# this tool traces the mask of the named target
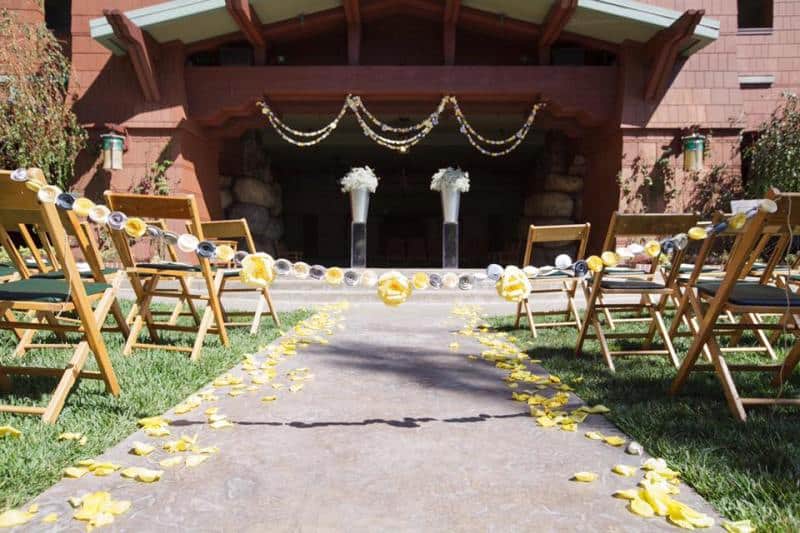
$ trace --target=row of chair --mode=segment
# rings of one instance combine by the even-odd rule
[[[58,208],[52,203],[40,202],[36,193],[24,184],[9,179],[10,171],[0,171],[0,244],[7,253],[12,264],[0,271],[0,329],[13,331],[17,343],[11,358],[22,358],[31,349],[59,350],[70,349],[72,354],[66,366],[50,368],[6,364],[0,365],[0,392],[11,391],[11,376],[21,375],[57,377],[57,384],[47,406],[0,405],[0,412],[39,415],[47,423],[56,422],[69,392],[80,378],[103,380],[108,393],[118,396],[120,389],[102,333],[119,334],[125,339],[123,355],[130,355],[134,350],[154,348],[188,353],[193,360],[199,358],[208,335],[217,335],[223,346],[229,346],[228,328],[246,327],[255,334],[264,315],[270,316],[276,325],[280,325],[268,288],[251,288],[238,284],[240,271],[227,265],[217,265],[202,257],[191,263],[181,263],[179,252],[172,244],[165,244],[164,260],[156,262],[138,262],[134,243],[123,230],[102,229],[113,244],[121,264],[121,269],[106,267],[98,243],[96,230],[72,211]],[[105,199],[109,209],[144,219],[151,226],[165,230],[171,227],[192,233],[199,239],[242,244],[250,254],[256,252],[252,236],[245,220],[202,222],[193,195],[155,196],[106,192]],[[256,290],[260,295],[255,313],[236,312],[225,309],[221,301],[222,294]],[[135,301],[129,315],[124,315],[117,298],[124,277],[128,279]],[[170,332],[189,334],[192,346],[182,346],[162,337]],[[73,248],[83,257],[87,267],[79,271]],[[91,371],[84,368],[90,355],[94,357],[98,370]],[[175,303],[165,311],[155,304],[157,300]],[[23,256],[17,243],[23,243],[30,251],[30,258]],[[152,343],[142,342],[140,338],[146,328]],[[199,280],[204,290],[191,287],[194,280]],[[253,315],[249,320],[234,320],[238,315]],[[39,181],[45,181],[40,172],[33,172]],[[110,313],[114,321],[106,322]]]
[[[759,212],[742,227],[727,226],[685,249],[675,251],[669,263],[645,257],[636,258],[637,265],[607,268],[585,279],[577,278],[556,269],[530,279],[533,289],[529,298],[517,304],[516,327],[525,317],[535,338],[540,328],[569,326],[577,330],[576,356],[581,356],[586,340],[597,340],[605,364],[613,372],[617,356],[665,356],[677,372],[670,390],[672,394],[680,393],[692,372],[714,372],[720,380],[729,408],[736,418],[745,422],[747,406],[779,404],[800,406],[800,399],[776,397],[750,398],[741,396],[732,377],[737,372],[769,372],[776,386],[784,383],[800,360],[800,345],[798,341],[800,306],[798,265],[780,266],[800,225],[800,194],[772,191],[767,195],[779,206],[776,213]],[[727,216],[719,212],[709,221],[702,221],[694,214],[631,214],[615,213],[611,219],[603,250],[614,250],[618,242],[668,237],[695,227],[714,227],[726,220]],[[524,261],[527,266],[533,263],[532,249],[536,243],[562,241],[577,244],[577,259],[584,259],[590,228],[588,224],[530,227]],[[565,295],[566,309],[532,312],[532,299],[547,292]],[[743,352],[763,354],[767,362],[763,364],[731,364],[726,359],[726,354]],[[795,342],[781,362],[774,345],[783,333],[794,335]],[[689,349],[680,357],[673,341],[682,335],[692,338]],[[728,258],[718,265],[710,265],[710,255],[722,247]],[[582,290],[587,305],[584,314],[580,314],[575,300],[578,290]],[[536,315],[564,315],[561,321],[535,322]],[[624,341],[626,350],[612,350],[609,346],[609,339]],[[756,343],[742,342],[744,333],[752,334]],[[642,329],[620,327],[625,323],[641,323]],[[682,263],[689,255],[695,255],[693,263]],[[672,310],[671,323],[664,315]]]

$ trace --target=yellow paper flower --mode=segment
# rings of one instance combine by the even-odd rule
[[[660,255],[661,251],[661,246],[659,242],[655,240],[650,240],[645,244],[644,248],[645,252],[649,257],[654,258]]]
[[[606,251],[601,254],[601,259],[603,263],[607,267],[615,267],[619,262],[619,258],[618,254],[612,251]]]
[[[63,191],[59,187],[52,185],[47,185],[40,188],[37,193],[37,197],[40,202],[45,203],[54,203],[56,199]]]
[[[146,224],[141,218],[135,217],[131,217],[126,220],[124,226],[124,230],[129,237],[136,238],[140,238],[145,234],[146,230]]]
[[[0,426],[0,438],[9,437],[15,437],[19,438],[22,434],[22,432],[11,426]]]
[[[702,240],[707,237],[707,233],[706,229],[698,226],[696,226],[689,229],[687,233],[689,238],[693,240]]]
[[[405,302],[411,294],[412,290],[412,286],[409,281],[404,275],[397,271],[390,271],[380,276],[377,285],[377,293],[382,302],[389,306],[396,306]]]
[[[531,286],[528,278],[523,271],[516,267],[512,266],[508,266],[505,270],[503,276],[496,282],[496,289],[499,296],[510,302],[520,302],[531,292]]]
[[[450,289],[455,288],[458,284],[458,276],[452,272],[447,272],[442,277],[442,284],[445,288]]]
[[[747,220],[746,214],[744,212],[740,212],[733,215],[728,221],[729,227],[734,230],[738,230],[742,228],[746,224]]]
[[[328,284],[333,285],[339,285],[343,282],[343,278],[344,274],[342,269],[338,267],[334,266],[327,269],[325,273],[325,280]]]
[[[412,282],[415,289],[423,290],[428,287],[429,281],[429,276],[424,272],[416,272],[412,278]]]
[[[93,201],[88,198],[84,197],[80,197],[75,200],[73,207],[73,211],[79,216],[83,217],[87,217],[90,211],[95,205]]]
[[[591,272],[597,273],[602,271],[604,266],[603,260],[599,256],[593,255],[586,259],[587,265]]]
[[[232,260],[235,254],[235,253],[232,247],[226,244],[221,244],[216,247],[216,255],[217,259],[223,262],[228,262]]]
[[[269,286],[272,282],[274,278],[274,260],[268,255],[264,253],[251,254],[244,258],[241,264],[242,268],[240,274],[241,281],[246,285],[253,287],[264,288]]]

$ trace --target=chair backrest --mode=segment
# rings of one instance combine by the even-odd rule
[[[684,232],[696,225],[700,219],[698,215],[692,214],[651,213],[645,214],[626,214],[615,212],[612,216],[604,244],[603,251],[615,249],[617,237],[645,237],[666,236]]]
[[[238,219],[210,221],[201,222],[200,226],[203,234],[206,238],[218,240],[244,240],[248,253],[256,253],[255,244],[246,219]],[[195,230],[195,226],[191,222],[187,224],[187,229],[194,234],[198,235]]]
[[[109,210],[124,212],[129,217],[139,217],[143,219],[153,219],[162,221],[173,220],[191,223],[197,229],[193,233],[201,240],[205,239],[195,199],[193,195],[155,196],[107,191],[104,193]],[[111,236],[120,258],[124,266],[129,268],[136,266],[133,252],[126,234],[121,230],[108,230]],[[208,260],[199,259],[200,264],[204,265],[210,269]]]
[[[13,230],[23,224],[37,227],[41,233],[43,238],[47,238],[52,248],[53,258],[60,266],[64,274],[64,278],[70,287],[70,293],[77,306],[87,309],[86,295],[82,280],[70,247],[68,234],[64,227],[59,211],[55,204],[39,202],[36,194],[27,188],[24,183],[16,182],[10,179],[10,171],[0,170],[0,241],[7,250],[17,266],[27,274],[24,261],[10,241],[9,229]]]
[[[590,223],[583,224],[559,225],[546,226],[532,225],[529,226],[527,241],[523,259],[523,266],[528,266],[532,264],[533,246],[536,243],[555,242],[578,242],[578,249],[576,255],[575,260],[583,259],[587,247],[590,230]]]

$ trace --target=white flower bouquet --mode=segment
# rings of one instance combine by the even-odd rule
[[[432,176],[430,189],[436,191],[440,191],[444,188],[450,188],[455,189],[462,193],[468,192],[470,187],[469,174],[463,171],[459,168],[455,169],[451,167],[440,169]]]
[[[372,169],[368,166],[362,167],[353,167],[340,181],[342,188],[342,192],[345,193],[355,190],[362,189],[366,189],[373,193],[376,191],[378,184],[378,179]]]

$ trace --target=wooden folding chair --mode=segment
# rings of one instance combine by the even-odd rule
[[[648,271],[609,274],[606,270],[596,274],[583,284],[586,301],[586,312],[576,346],[576,355],[580,356],[586,339],[598,339],[604,360],[611,371],[615,370],[613,356],[664,355],[677,368],[679,363],[663,317],[663,310],[668,298],[673,292],[673,287],[679,268],[663,274],[664,282],[658,281],[659,267],[658,259],[654,257]],[[611,219],[603,250],[615,250],[617,238],[651,238],[657,236],[669,236],[686,231],[697,222],[698,216],[691,214],[649,214],[639,215],[614,213]],[[646,313],[650,316],[618,319],[614,322],[646,322],[650,328],[646,333],[632,332],[604,332],[602,324],[598,315],[604,311],[615,312],[619,311]],[[638,338],[643,339],[641,349],[610,351],[607,342],[607,338],[631,339]],[[608,296],[614,297],[625,296],[638,298],[638,302],[609,302]],[[650,346],[657,332],[664,345],[664,349],[655,349]],[[683,251],[677,251],[673,260],[679,265],[683,255]],[[590,327],[594,330],[594,334],[589,333]]]
[[[135,349],[145,349],[156,348],[189,353],[192,360],[196,360],[200,355],[205,338],[209,334],[219,335],[223,346],[229,346],[229,340],[218,295],[226,272],[220,269],[214,272],[209,260],[198,256],[198,265],[191,265],[174,262],[156,263],[136,263],[127,235],[121,230],[109,230],[111,238],[128,275],[131,286],[135,294],[138,313],[133,322],[123,353],[128,356]],[[192,223],[197,229],[196,235],[200,240],[204,239],[197,206],[193,195],[153,196],[106,191],[105,195],[108,206],[112,211],[121,211],[127,215],[149,219],[173,220]],[[193,302],[207,302],[199,324],[192,326],[155,320],[151,308],[153,298],[180,299],[185,298]],[[196,333],[192,348],[161,343],[160,331],[175,331]],[[206,294],[189,292],[189,281],[199,277],[205,282]],[[139,343],[139,336],[146,325],[152,343]],[[179,281],[180,285],[178,289],[163,286],[163,282]]]
[[[531,293],[517,305],[515,328],[519,327],[521,317],[526,315],[533,338],[538,337],[537,328],[557,327],[570,326],[580,330],[581,326],[580,316],[574,299],[580,280],[570,274],[557,270],[552,270],[529,280],[532,286]],[[577,252],[574,260],[580,260],[584,258],[590,230],[590,223],[585,224],[542,226],[530,225],[523,260],[523,266],[533,265],[533,248],[535,243],[562,242],[577,243]],[[531,294],[563,294],[567,300],[566,309],[535,312],[531,310],[530,299]],[[563,315],[564,321],[553,322],[535,323],[534,316],[551,316],[554,315]]]
[[[75,333],[80,335],[80,342],[70,344],[74,352],[64,368],[48,368],[1,365],[0,370],[0,390],[11,391],[11,375],[52,376],[59,379],[47,407],[0,405],[0,412],[40,415],[46,423],[54,423],[62,410],[68,394],[79,378],[100,379],[104,381],[107,392],[116,396],[120,390],[100,330],[114,302],[120,278],[112,284],[92,282],[86,282],[82,279],[70,250],[68,238],[55,204],[39,204],[35,194],[26,188],[24,184],[10,180],[10,171],[0,171],[0,236],[4,242],[9,238],[8,229],[14,230],[21,224],[37,226],[48,238],[53,248],[53,253],[63,271],[63,278],[35,278],[21,279],[0,285],[0,328],[18,332],[30,329],[47,330],[63,334]],[[34,323],[17,320],[15,313],[49,313],[53,319]],[[99,371],[82,370],[91,351],[97,363]],[[61,319],[61,313],[76,313],[79,323]],[[65,347],[59,343],[55,348]]]
[[[266,312],[267,316],[271,316],[276,326],[280,328],[280,322],[272,301],[270,293],[268,288],[228,287],[228,283],[232,281],[241,281],[237,270],[226,272],[219,293],[220,299],[224,293],[257,292],[261,294],[255,313],[243,311],[227,311],[223,304],[223,313],[227,320],[225,326],[230,327],[237,327],[250,326],[250,333],[255,334],[258,329],[262,315]],[[249,253],[256,253],[256,247],[246,219],[236,219],[234,220],[226,220],[201,222],[202,233],[206,238],[219,243],[226,240],[243,241],[244,245]],[[230,321],[231,316],[245,316],[253,314],[253,320],[249,323],[238,321]],[[190,232],[197,234],[195,227],[191,223],[186,225]]]
[[[106,267],[92,230],[87,222],[81,222],[74,212],[67,210],[58,210],[65,233],[74,241],[89,269],[79,271],[80,276],[86,281],[111,284],[120,273],[117,269]],[[40,256],[35,260],[39,268],[39,272],[31,272],[24,263],[18,250],[11,257],[23,279],[64,279],[64,272],[56,255],[51,240],[39,227],[35,227],[34,231],[39,240],[44,243],[43,248],[46,252],[47,260]],[[115,320],[116,325],[103,325],[100,330],[105,333],[119,332],[126,340],[130,332],[125,316],[117,299],[115,297],[110,311]],[[15,350],[15,355],[22,356],[27,350],[45,347],[54,348],[52,344],[38,344],[33,342],[37,330],[29,329],[22,334]],[[48,320],[52,321],[52,317],[45,311],[34,313],[34,318],[40,322]],[[13,248],[13,241],[0,235],[0,244],[7,248]],[[25,242],[35,248],[36,242],[30,232],[24,238]],[[18,229],[27,227],[19,224]]]
[[[772,214],[759,212],[746,225],[728,261],[725,276],[720,280],[697,282],[695,291],[688,292],[691,309],[701,324],[671,386],[670,393],[674,395],[681,391],[691,372],[702,371],[714,371],[721,383],[730,410],[739,421],[746,421],[745,406],[779,404],[800,406],[800,399],[775,397],[765,398],[749,398],[740,396],[733,378],[733,372],[766,372],[774,375],[773,385],[780,385],[789,377],[800,359],[800,296],[787,289],[767,284],[765,279],[754,282],[743,279],[751,272],[753,251],[757,249],[765,235],[792,235],[800,231],[800,193],[781,193],[773,189],[767,196],[778,204],[778,211]],[[795,337],[795,342],[782,363],[758,364],[728,364],[716,338],[732,329],[755,329],[791,332]],[[729,311],[736,315],[746,315],[754,313],[775,314],[784,318],[777,323],[719,324],[719,317]],[[710,354],[711,364],[698,364],[699,355],[705,350]],[[770,263],[778,261],[773,252]]]

